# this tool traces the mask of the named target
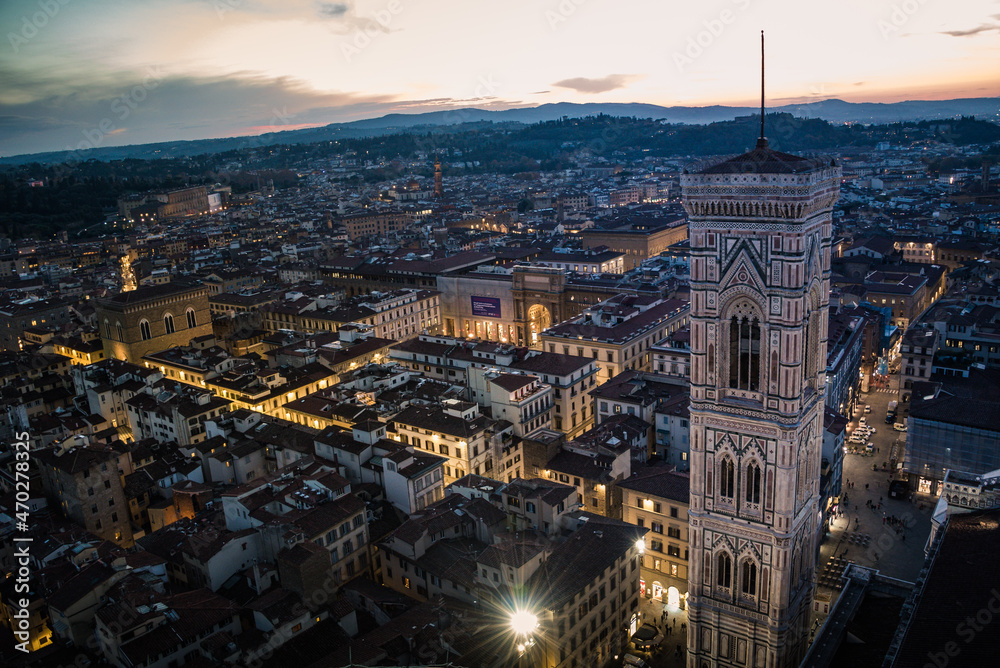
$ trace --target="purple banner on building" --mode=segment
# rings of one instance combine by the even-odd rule
[[[471,296],[472,314],[475,316],[500,319],[501,315],[501,300],[498,298]]]

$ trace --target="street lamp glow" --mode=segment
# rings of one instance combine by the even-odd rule
[[[537,617],[526,610],[517,610],[511,616],[511,626],[514,632],[519,635],[528,635],[537,627]]]
[[[640,554],[644,554],[645,546],[644,540],[645,539],[641,538],[636,541],[635,547]]]

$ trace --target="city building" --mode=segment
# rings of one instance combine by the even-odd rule
[[[564,541],[554,546],[551,553],[537,568],[527,581],[524,590],[529,593],[533,613],[539,619],[539,627],[531,634],[536,644],[528,651],[527,658],[544,667],[578,668],[603,665],[625,652],[630,638],[639,626],[640,568],[640,545],[646,531],[633,525],[585,515],[580,519],[588,519]]]
[[[528,531],[536,531],[552,539],[556,538],[564,531],[571,530],[576,521],[575,511],[580,507],[578,494],[575,487],[541,478],[528,479],[516,478],[500,488],[502,508],[507,513],[510,530],[515,532]]]
[[[689,304],[683,300],[652,298],[629,295],[619,295],[588,308],[579,316],[545,329],[539,337],[542,348],[550,352],[558,352],[595,359],[599,369],[598,382],[602,383],[626,370],[650,371],[652,362],[651,347],[688,323]]]
[[[767,668],[798,665],[806,650],[820,527],[818,522],[830,272],[831,210],[839,193],[840,168],[829,160],[805,158],[773,151],[762,136],[752,151],[680,178],[691,242],[691,464],[688,665],[752,665]]]
[[[867,320],[859,315],[850,315],[842,313],[831,313],[828,324],[826,381],[827,385],[826,406],[842,414],[852,415],[857,407],[861,396],[861,372],[864,338]]]
[[[496,423],[479,413],[479,404],[448,399],[441,408],[413,404],[394,416],[392,422],[400,439],[418,451],[437,453],[447,459],[444,465],[444,482],[446,486],[468,474],[490,476],[499,459],[493,454]]]
[[[690,475],[677,472],[668,467],[650,467],[617,484],[622,491],[623,521],[649,530],[645,537],[645,545],[641,558],[641,594],[651,591],[651,597],[666,604],[684,609],[687,600],[689,567],[688,522],[688,511],[690,491]]]
[[[533,259],[531,263],[543,266],[558,268],[574,272],[588,274],[599,274],[604,273],[621,274],[625,273],[625,255],[621,252],[594,247],[578,251],[567,249],[557,249],[549,253],[544,253]]]
[[[688,238],[688,229],[683,218],[671,220],[647,220],[643,219],[631,220],[627,218],[623,220],[617,220],[609,227],[596,227],[582,231],[580,235],[584,249],[605,247],[625,255],[624,271],[628,271],[639,265],[645,260],[661,253],[673,245]]]
[[[525,374],[497,373],[489,373],[484,377],[489,386],[489,398],[490,414],[494,419],[507,421],[513,424],[513,435],[517,437],[525,437],[538,429],[551,429],[554,391],[551,386],[540,382],[537,376]]]
[[[542,473],[550,480],[572,486],[576,491],[583,510],[613,519],[622,519],[622,498],[617,483],[628,478],[631,474],[632,445],[616,438],[585,438],[585,433],[580,438],[564,443],[548,461]]]
[[[935,374],[929,381],[915,382],[912,387],[909,414],[906,424],[906,454],[903,464],[912,488],[921,493],[937,494],[947,469],[952,469],[980,475],[1000,468],[1000,423],[997,419],[997,405],[1000,400],[1000,370],[969,368],[967,376]]]
[[[900,378],[899,401],[905,402],[909,401],[914,383],[925,381],[929,379],[932,373],[934,358],[938,350],[940,339],[939,333],[936,329],[912,327],[904,332],[900,346]]]
[[[25,341],[25,331],[34,328],[56,329],[69,322],[71,315],[68,300],[59,298],[41,299],[28,298],[0,306],[0,349],[7,351],[20,351]]]
[[[148,353],[189,344],[192,339],[213,333],[206,286],[179,281],[175,281],[164,285],[145,286],[98,301],[96,305],[96,316],[106,357],[138,363]]]
[[[370,325],[376,337],[394,340],[404,340],[422,333],[436,333],[441,323],[439,295],[436,291],[400,289],[389,292],[373,292],[365,296],[357,296],[333,305],[325,306],[321,305],[322,300],[299,299],[291,302],[265,304],[259,308],[262,315],[264,328],[269,331],[292,330],[309,333],[324,332],[336,332],[346,324]]]
[[[656,455],[682,470],[686,470],[689,462],[689,383],[685,379],[654,373],[635,371],[625,371],[590,392],[594,399],[594,410],[598,425],[608,419],[623,416],[633,416],[654,427],[649,430],[646,450],[641,457],[632,457],[639,464]]]
[[[664,339],[650,348],[652,356],[652,370],[659,374],[672,376],[686,379],[690,377],[690,325],[675,330]]]
[[[411,448],[405,448],[382,457],[384,486],[387,500],[403,513],[410,515],[444,498],[443,468],[447,458],[424,452],[419,452]]]
[[[939,319],[935,318],[932,323],[940,336],[940,348],[968,355],[973,362],[992,367],[1000,367],[1000,308],[995,304],[964,304],[960,311],[947,313]]]
[[[346,229],[348,237],[351,241],[372,237],[384,237],[403,230],[410,220],[406,213],[391,209],[346,215],[338,218],[334,221],[342,224]]]
[[[123,547],[130,547],[134,544],[128,504],[122,480],[134,471],[129,451],[118,441],[118,447],[87,444],[87,439],[71,439],[68,443],[35,451],[32,455],[40,473],[42,486],[51,505],[65,516],[94,534]]]
[[[422,335],[396,345],[391,350],[389,358],[432,379],[463,383],[470,388],[475,399],[484,408],[490,406],[489,389],[485,379],[488,374],[501,372],[532,375],[553,389],[552,428],[573,438],[593,425],[592,404],[585,393],[596,385],[597,365],[594,359],[479,341],[469,341],[452,337]]]

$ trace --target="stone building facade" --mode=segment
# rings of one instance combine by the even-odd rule
[[[748,666],[767,668],[798,666],[807,646],[819,530],[819,488],[823,424],[832,224],[830,211],[839,194],[840,167],[822,159],[809,159],[772,151],[763,136],[753,151],[681,178],[691,240],[691,460],[688,667]]]
[[[105,357],[119,359],[139,364],[146,354],[189,344],[192,338],[212,334],[212,329],[207,286],[178,281],[163,285],[146,286],[99,301],[95,308]]]
[[[128,504],[123,486],[123,477],[134,472],[129,452],[95,445],[73,447],[57,446],[36,451],[33,456],[37,462],[43,488],[51,506],[56,506],[63,515],[92,533],[123,547],[131,547],[134,543]]]
[[[624,271],[631,270],[647,259],[665,251],[672,245],[685,240],[688,236],[688,229],[681,218],[670,222],[664,221],[660,224],[650,223],[629,223],[608,229],[591,228],[583,231],[580,235],[584,249],[591,249],[605,246],[614,251],[625,254]]]

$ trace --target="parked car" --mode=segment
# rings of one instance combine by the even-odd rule
[[[655,626],[647,623],[642,625],[631,638],[636,647],[640,649],[649,649],[655,647],[661,643],[664,638],[663,634],[659,633]]]
[[[864,413],[866,414],[871,413],[872,410],[870,405],[865,405],[864,409]]]
[[[624,658],[624,665],[629,666],[633,666],[637,668],[648,668],[648,664],[641,658],[637,656],[630,654],[626,654]]]
[[[896,422],[893,426],[893,427],[896,431],[905,432],[907,431],[907,427],[904,423],[900,422]]]
[[[868,442],[865,447],[865,450],[870,453],[874,451],[874,447],[872,443]]]

